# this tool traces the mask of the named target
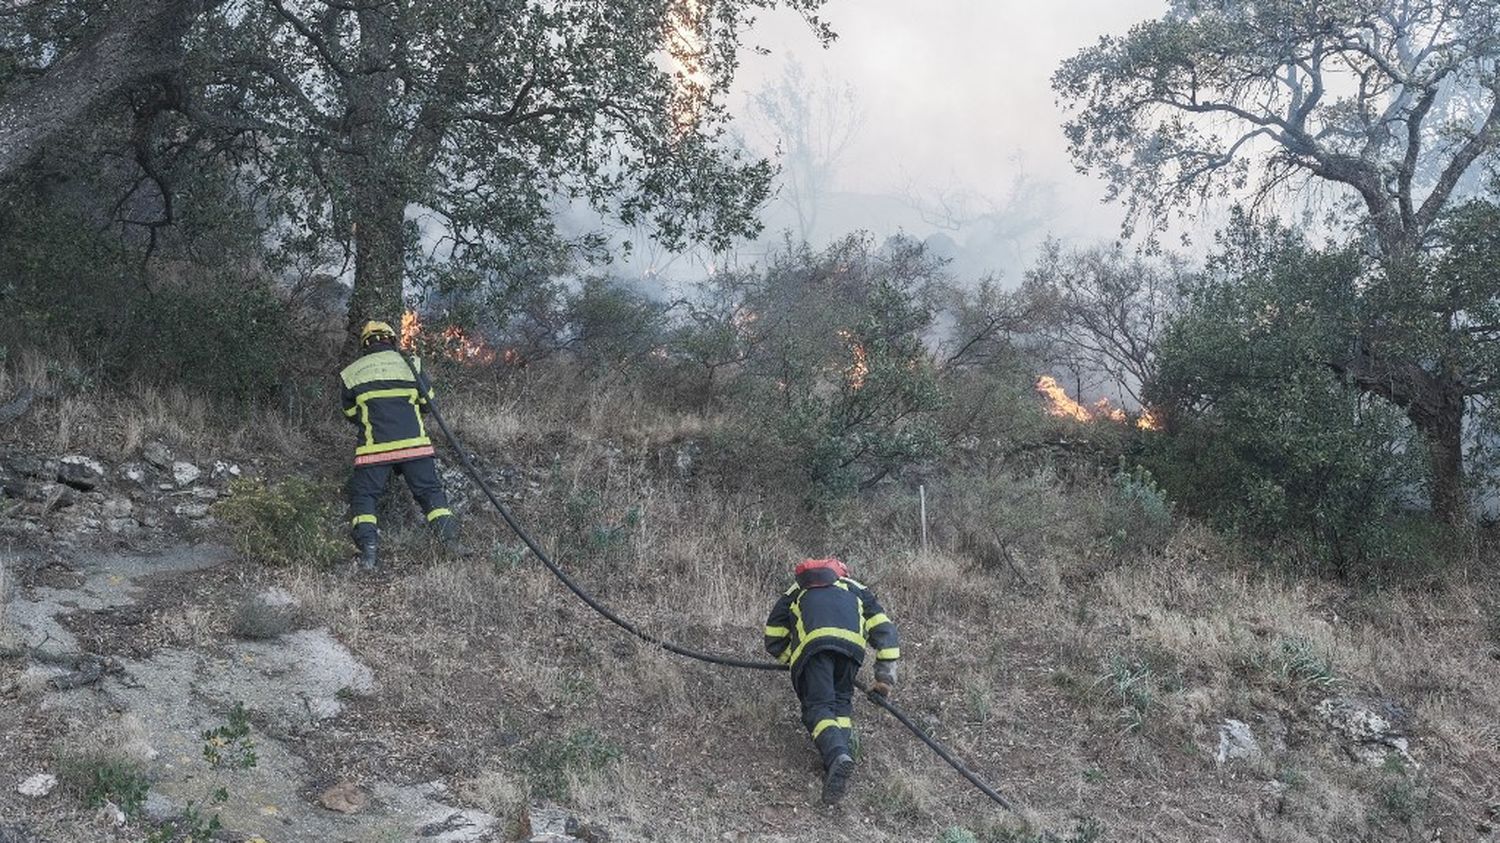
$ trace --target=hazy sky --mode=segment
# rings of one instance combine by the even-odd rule
[[[853,85],[864,114],[861,130],[843,158],[837,183],[840,190],[865,194],[925,193],[959,190],[1000,199],[1008,193],[1020,161],[1031,179],[1055,183],[1058,213],[1052,227],[1068,238],[1111,239],[1118,235],[1119,208],[1101,205],[1102,183],[1075,173],[1068,158],[1049,79],[1061,61],[1106,33],[1124,33],[1133,23],[1163,14],[1165,0],[1052,0],[1048,3],[999,0],[829,0],[825,15],[840,37],[826,50],[820,48],[797,16],[783,12],[763,17],[751,41],[772,50],[768,57],[747,52],[732,104],[743,115],[750,92],[779,77],[788,58],[796,58],[814,78],[825,72],[833,81]],[[836,221],[841,228],[890,227],[890,218],[860,221],[857,210]],[[919,219],[901,227],[921,229]],[[923,237],[933,229],[908,231]]]

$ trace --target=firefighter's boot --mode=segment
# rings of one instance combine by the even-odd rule
[[[822,799],[825,804],[831,805],[836,803],[842,799],[847,790],[849,778],[853,771],[855,761],[847,754],[840,754],[829,766],[826,772],[822,795]]]
[[[359,542],[359,564],[361,569],[365,571],[372,571],[377,569],[379,565],[378,556],[378,542],[373,539]]]

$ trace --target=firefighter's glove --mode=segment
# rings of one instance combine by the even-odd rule
[[[874,675],[877,682],[893,688],[897,683],[897,667],[895,662],[886,661],[877,663],[874,669]]]

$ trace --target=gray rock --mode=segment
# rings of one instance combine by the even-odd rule
[[[240,466],[220,460],[216,460],[213,466],[211,476],[216,480],[223,480],[227,478],[238,478],[243,474]]]
[[[177,516],[193,520],[203,519],[208,515],[209,507],[206,503],[186,503],[175,506],[173,511]]]
[[[98,461],[83,455],[70,455],[59,459],[56,480],[81,491],[90,491],[96,488],[104,481],[106,474],[105,467]]]
[[[195,465],[189,462],[181,461],[176,461],[171,464],[171,471],[175,484],[179,487],[186,487],[196,482],[202,474],[201,470]]]
[[[115,534],[130,536],[138,534],[142,531],[142,525],[134,518],[121,518],[108,519],[103,522],[103,526],[106,531]]]
[[[142,455],[146,462],[159,469],[166,470],[172,463],[173,455],[170,449],[163,443],[159,441],[153,441],[146,444],[142,450]]]
[[[19,475],[34,479],[50,479],[55,478],[58,468],[56,461],[29,454],[18,454],[10,459],[10,466]]]
[[[1406,714],[1400,706],[1388,700],[1378,700],[1347,696],[1339,696],[1326,699],[1317,706],[1316,711],[1323,723],[1343,739],[1345,751],[1355,760],[1371,766],[1381,766],[1394,754],[1406,763],[1415,765],[1405,733]]]
[[[122,519],[131,515],[134,507],[133,503],[128,497],[117,496],[106,499],[101,505],[100,514],[104,519]]]
[[[1215,760],[1221,765],[1232,760],[1253,759],[1259,757],[1262,753],[1259,745],[1250,727],[1244,722],[1233,719],[1227,719],[1219,726],[1219,742]]]
[[[20,783],[16,789],[19,794],[32,798],[42,798],[50,794],[57,786],[58,780],[55,775],[44,773],[37,773]]]
[[[201,486],[193,488],[192,494],[196,499],[211,501],[216,500],[220,495],[214,488],[206,486]]]
[[[145,466],[137,461],[121,465],[117,471],[119,477],[137,486],[144,488],[149,487],[149,478]]]

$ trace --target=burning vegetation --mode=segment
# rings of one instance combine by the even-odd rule
[[[401,348],[408,351],[425,350],[444,356],[453,361],[474,366],[489,366],[502,359],[506,364],[515,364],[518,360],[518,354],[513,348],[498,352],[481,338],[472,337],[455,324],[436,332],[425,327],[420,316],[411,309],[403,314],[400,331]]]
[[[1085,405],[1071,398],[1054,377],[1042,374],[1035,383],[1035,389],[1046,401],[1048,414],[1054,417],[1069,419],[1079,422],[1088,422],[1103,419],[1122,424],[1132,423],[1131,415],[1121,408],[1111,404],[1107,398],[1102,398],[1090,405]],[[1134,417],[1133,424],[1140,430],[1160,430],[1160,424],[1151,411],[1147,410]]]

